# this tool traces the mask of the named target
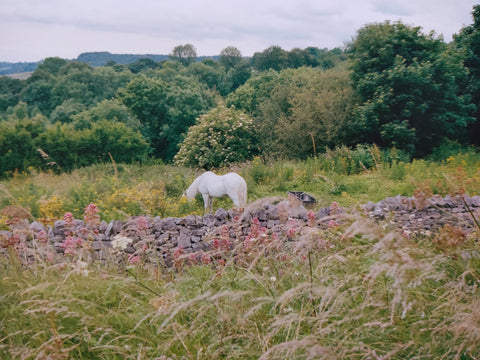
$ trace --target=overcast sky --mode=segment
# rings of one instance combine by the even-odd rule
[[[311,46],[322,48],[342,47],[353,38],[361,27],[369,23],[399,20],[409,25],[421,26],[424,33],[434,31],[448,42],[462,27],[473,23],[471,12],[477,0],[267,0],[78,0],[0,0],[0,61],[36,61],[55,56],[74,60],[81,52],[100,51],[135,54],[169,54],[175,46],[189,43],[195,46],[198,55],[216,55],[227,46],[236,46],[246,57],[262,51],[272,45],[277,45],[286,50]]]

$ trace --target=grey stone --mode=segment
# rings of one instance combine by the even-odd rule
[[[190,237],[185,234],[180,234],[177,238],[177,246],[182,248],[185,249],[189,248],[193,245],[192,244]]]
[[[224,221],[228,218],[228,213],[225,209],[221,208],[219,208],[215,213],[215,215],[214,215],[217,220]]]

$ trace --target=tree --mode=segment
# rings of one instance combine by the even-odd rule
[[[259,108],[261,103],[270,96],[280,77],[280,74],[276,71],[271,70],[262,72],[255,76],[249,79],[233,93],[228,95],[226,101],[226,105],[229,106],[233,105],[237,108],[245,112],[254,118],[258,116],[260,112]]]
[[[167,106],[165,101],[167,94],[167,84],[160,80],[150,79],[142,75],[140,75],[133,80],[123,89],[118,92],[118,99],[132,111],[142,124],[142,134],[151,144],[155,156],[160,157],[167,144],[161,134],[163,126],[167,124]]]
[[[24,171],[30,166],[40,166],[40,159],[35,142],[41,134],[45,131],[46,119],[40,116],[32,119],[25,117],[22,113],[18,119],[15,115],[7,121],[0,121],[0,175],[10,172],[17,171]]]
[[[224,95],[227,91],[225,84],[225,68],[218,62],[211,59],[206,59],[199,62],[191,63],[186,70],[186,74],[195,76],[199,82],[205,84],[208,88],[212,90],[217,91]]]
[[[20,94],[25,85],[25,81],[20,80],[5,76],[0,76],[0,115],[6,111],[10,107],[15,106],[19,102],[20,98]]]
[[[242,55],[241,51],[237,48],[233,46],[229,46],[225,48],[220,52],[219,62],[224,66],[227,71],[230,69],[235,67],[242,59]]]
[[[226,75],[226,82],[229,87],[229,92],[235,91],[239,87],[245,83],[251,76],[252,72],[251,68],[249,64],[246,60],[243,59],[237,63],[234,67],[229,70]]]
[[[349,71],[343,67],[323,71],[316,69],[300,69],[295,72],[291,83],[287,85],[289,89],[283,102],[288,102],[288,107],[282,106],[285,110],[280,112],[270,131],[270,138],[273,142],[269,146],[265,146],[264,150],[271,148],[269,153],[280,157],[297,158],[306,158],[322,151],[327,147],[332,148],[342,145],[352,145],[351,123],[357,99],[351,84]],[[281,93],[279,87],[269,101],[275,101],[276,93]],[[262,138],[266,138],[267,134],[263,135],[269,129],[265,129],[261,132]],[[264,120],[268,114],[264,112]],[[262,106],[266,110],[268,106]]]
[[[418,156],[426,155],[445,138],[457,138],[462,136],[470,119],[468,113],[471,109],[466,98],[458,96],[458,89],[455,76],[462,71],[462,67],[450,55],[442,38],[435,38],[433,33],[426,35],[422,34],[419,27],[410,27],[399,22],[393,23],[388,22],[368,25],[359,30],[356,37],[348,47],[351,63],[353,85],[361,101],[358,111],[357,133],[359,142],[374,142],[382,146],[394,146]]]
[[[133,73],[136,74],[140,72],[145,69],[155,69],[159,67],[160,65],[156,62],[153,60],[149,58],[142,58],[128,65],[129,70]]]
[[[242,112],[232,107],[228,108],[223,105],[219,105],[206,114],[199,117],[196,124],[189,129],[185,139],[181,144],[179,152],[175,156],[174,160],[176,164],[181,165],[209,169],[226,165],[228,163],[245,161],[256,154],[256,137],[253,127],[253,120]]]
[[[287,56],[287,52],[278,46],[272,46],[260,53],[258,52],[254,53],[252,60],[253,66],[256,70],[260,71],[265,71],[270,69],[278,71],[286,68],[288,63]]]
[[[75,129],[79,130],[84,128],[88,128],[92,126],[92,124],[103,120],[105,120],[120,122],[135,130],[140,130],[141,124],[134,114],[129,110],[127,106],[122,103],[117,99],[113,99],[111,100],[104,100],[87,110],[81,112],[72,116]]]
[[[45,72],[49,74],[54,76],[58,75],[61,68],[65,66],[68,62],[67,60],[59,58],[60,57],[51,57],[44,59],[44,61],[40,64],[39,64],[37,68],[32,75],[33,76],[35,77],[35,73],[40,72]]]
[[[167,144],[162,154],[164,160],[170,161],[178,150],[178,145],[183,139],[189,127],[195,124],[196,119],[201,115],[205,113],[215,105],[215,99],[214,94],[201,84],[195,78],[189,77],[178,76],[169,84],[166,98],[165,98],[167,109],[167,122],[162,128],[161,135],[165,140]]]
[[[474,113],[475,121],[470,124],[469,129],[469,137],[472,144],[480,145],[480,5],[475,5],[472,12],[473,18],[473,24],[463,28],[458,35],[454,37],[454,44],[463,61],[464,66],[468,71],[468,76],[465,82],[461,84],[466,90],[465,95],[472,97],[472,103],[476,105],[476,112]]]
[[[181,63],[185,66],[187,66],[192,63],[196,61],[197,55],[196,50],[194,46],[190,44],[187,44],[183,45],[179,45],[174,48],[169,56],[169,58],[175,61],[177,61]]]
[[[147,78],[141,74],[118,93],[118,97],[136,116],[142,124],[142,133],[151,143],[154,156],[170,161],[177,150],[177,145],[181,140],[188,127],[194,124],[196,118],[213,106],[213,94],[193,77],[176,76],[168,83],[162,80]]]

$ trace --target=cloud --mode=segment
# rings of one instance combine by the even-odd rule
[[[244,55],[251,55],[272,45],[278,45],[286,49],[311,46],[331,48],[341,46],[352,39],[358,30],[367,23],[402,20],[411,25],[420,26],[427,32],[431,30],[445,34],[447,39],[464,25],[472,22],[470,13],[476,0],[418,0],[414,2],[402,2],[398,0],[300,0],[244,0],[240,2],[231,2],[223,0],[128,0],[2,0],[0,11],[0,61],[34,61],[50,56],[74,58],[84,51],[106,51],[128,53],[156,53],[167,54],[177,45],[191,43],[196,47],[199,55],[216,55],[224,48],[231,45],[240,49]]]
[[[414,14],[413,10],[409,9],[405,3],[401,3],[397,1],[375,1],[373,3],[375,11],[379,13],[387,15],[404,16],[410,16]]]

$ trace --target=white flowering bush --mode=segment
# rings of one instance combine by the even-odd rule
[[[223,166],[228,163],[243,161],[248,159],[255,155],[256,149],[256,140],[255,133],[253,129],[253,120],[244,113],[232,106],[228,108],[222,105],[220,105],[209,112],[199,117],[196,124],[189,129],[185,139],[182,143],[179,151],[174,158],[175,164],[193,167],[211,168]]]

